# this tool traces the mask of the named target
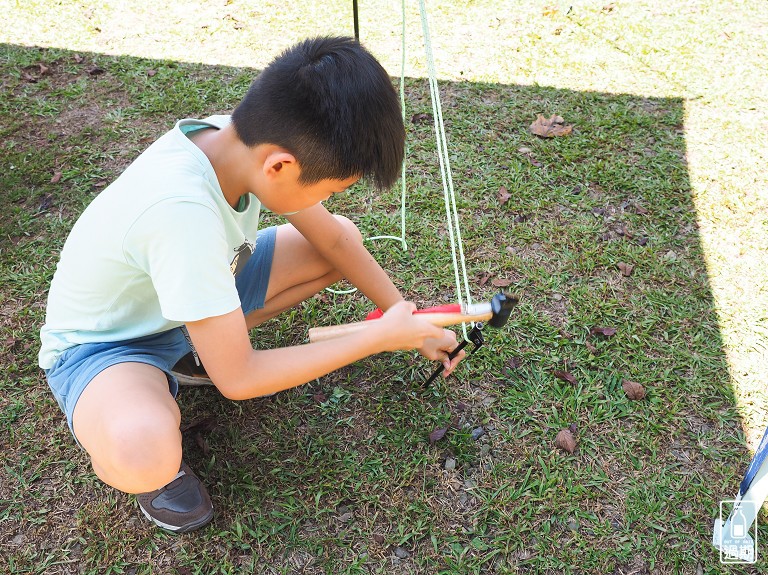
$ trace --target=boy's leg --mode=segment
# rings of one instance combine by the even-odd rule
[[[290,223],[277,227],[274,252],[264,306],[245,315],[249,330],[256,326],[314,295],[342,278],[341,274],[327,262],[301,234]],[[362,242],[362,238],[355,224],[343,216],[335,216],[345,227],[350,235]]]
[[[179,409],[169,389],[168,379],[163,371],[151,365],[140,363],[119,363],[103,370],[89,383],[80,396],[74,410],[72,423],[76,438],[90,456],[94,471],[102,481],[124,492],[139,493],[155,490],[169,483],[179,471],[182,456]]]
[[[181,461],[180,413],[169,387],[167,376],[158,368],[144,363],[128,362],[114,365],[105,369],[92,379],[79,397],[72,416],[73,429],[78,440],[90,455],[94,472],[106,483],[123,491],[137,494],[137,500],[144,515],[160,527],[178,533],[190,532],[209,523],[213,517],[213,508],[208,493],[189,467]]]

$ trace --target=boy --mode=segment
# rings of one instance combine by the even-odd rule
[[[174,532],[187,532],[205,525],[214,517],[210,498],[200,481],[182,461],[179,409],[175,401],[178,385],[174,367],[189,354],[223,395],[232,399],[250,399],[300,385],[364,357],[384,351],[417,349],[429,359],[442,359],[447,376],[464,355],[449,361],[447,355],[456,345],[455,335],[418,318],[388,277],[363,246],[359,232],[349,220],[331,215],[320,203],[365,176],[381,189],[393,185],[403,158],[404,130],[397,96],[388,75],[372,55],[350,38],[320,38],[300,43],[281,54],[256,79],[231,117],[216,116],[203,120],[183,120],[151,146],[84,210],[67,240],[51,286],[39,360],[76,440],[87,452],[97,477],[119,490],[136,494],[142,512],[159,526]],[[270,350],[252,349],[248,331],[344,277],[387,313],[360,333],[338,340]],[[260,205],[287,218],[288,224],[257,231]]]

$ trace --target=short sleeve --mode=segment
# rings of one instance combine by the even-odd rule
[[[229,251],[223,224],[215,207],[202,203],[187,201],[164,200],[145,211],[136,221],[126,236],[123,247],[124,256],[129,263],[138,267],[148,275],[155,289],[163,318],[172,321],[187,322],[225,314],[239,308],[240,302],[227,258]]]

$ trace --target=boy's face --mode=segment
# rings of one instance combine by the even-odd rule
[[[289,177],[262,183],[258,190],[255,194],[266,208],[277,214],[288,214],[305,209],[326,200],[334,194],[343,192],[359,180],[358,175],[342,180],[326,179],[310,184],[299,183],[297,177]]]

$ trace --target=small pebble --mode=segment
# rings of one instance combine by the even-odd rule
[[[456,467],[456,460],[453,458],[448,457],[450,458],[447,458],[444,465],[444,469],[447,471],[451,471],[455,469]]]
[[[70,548],[69,551],[69,555],[74,558],[79,558],[82,554],[82,546],[79,542],[75,542]]]
[[[26,540],[25,534],[19,533],[12,539],[11,543],[14,545],[22,545]]]
[[[573,518],[569,518],[567,522],[567,527],[573,531],[578,531],[580,527],[580,526],[579,522],[575,519]]]
[[[404,548],[397,546],[394,551],[395,556],[401,559],[405,559],[409,557],[410,553],[406,550]]]
[[[477,440],[482,436],[485,434],[485,429],[482,427],[478,427],[474,429],[473,429],[471,433],[471,436],[473,440]]]

